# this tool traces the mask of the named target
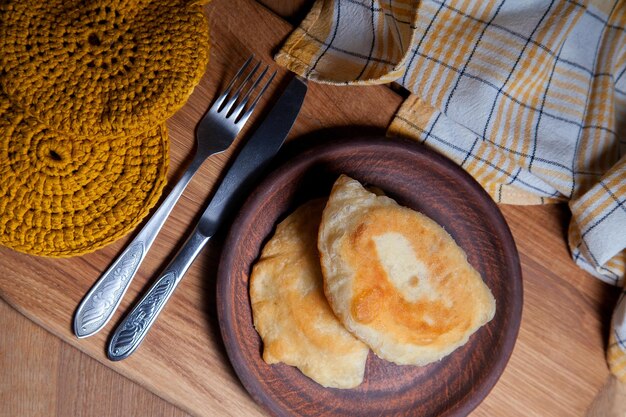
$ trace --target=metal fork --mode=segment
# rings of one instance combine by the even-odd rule
[[[253,60],[251,56],[238,71],[223,93],[214,102],[198,125],[196,133],[196,152],[189,166],[163,203],[129,245],[98,280],[83,299],[75,314],[74,323],[74,334],[80,338],[87,337],[96,333],[105,326],[118,306],[129,285],[169,214],[193,176],[201,165],[209,156],[223,152],[230,146],[247,121],[275,74],[268,79],[254,99],[252,97],[254,91],[268,71],[267,65],[248,87],[250,81],[259,68],[260,60],[247,74],[244,79],[240,81]],[[232,91],[238,83],[239,85],[231,97]]]

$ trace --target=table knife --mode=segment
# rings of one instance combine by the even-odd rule
[[[296,119],[304,99],[307,89],[306,83],[298,77],[294,77],[263,122],[243,147],[228,170],[193,231],[170,263],[132,310],[116,328],[110,340],[107,351],[108,358],[115,361],[125,359],[136,350],[184,275],[199,253],[231,212],[246,190],[246,185],[251,184],[278,151]]]

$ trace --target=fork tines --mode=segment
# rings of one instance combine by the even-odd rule
[[[251,56],[242,66],[235,75],[222,95],[216,101],[215,106],[218,113],[225,112],[225,118],[233,117],[236,124],[244,124],[252,113],[260,98],[263,94],[276,75],[276,71],[274,71],[267,81],[263,85],[253,100],[252,94],[268,71],[270,66],[265,65],[261,73],[254,78],[250,86],[249,84],[261,65],[261,61],[258,61],[239,84],[236,90],[228,100],[226,100],[242,75],[247,71],[253,61],[254,56]],[[252,103],[246,108],[251,99]],[[244,93],[243,97],[239,100],[242,93]],[[235,107],[237,100],[240,103]]]

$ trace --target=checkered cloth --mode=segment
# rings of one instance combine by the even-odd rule
[[[568,236],[572,257],[580,267],[608,283],[623,286],[626,267],[626,143],[626,6],[623,2],[572,0],[415,1],[387,0],[318,0],[302,24],[293,32],[275,58],[278,63],[314,81],[335,84],[377,84],[398,82],[413,93],[403,104],[389,127],[389,134],[411,137],[446,155],[475,177],[497,202],[511,204],[537,204],[567,202],[573,214]],[[608,358],[611,369],[621,379],[626,381],[626,297],[623,292],[613,320]]]

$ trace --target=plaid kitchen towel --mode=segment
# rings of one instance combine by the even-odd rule
[[[626,6],[622,1],[549,0],[426,0],[418,1],[384,0],[318,0],[302,24],[293,32],[275,58],[278,63],[312,80],[335,84],[379,84],[397,81],[413,93],[398,110],[388,134],[412,137],[446,155],[474,176],[497,202],[515,204],[540,204],[567,201],[573,214],[568,236],[572,257],[580,267],[611,284],[623,286],[626,267],[626,69]],[[623,292],[614,314],[608,357],[612,371],[626,382],[626,297]]]

